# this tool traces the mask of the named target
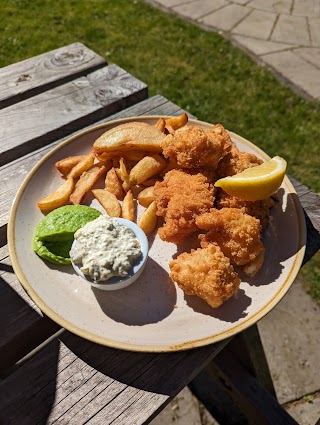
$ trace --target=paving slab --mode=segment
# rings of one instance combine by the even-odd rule
[[[320,18],[310,18],[308,22],[309,22],[310,33],[311,37],[311,42],[312,46],[320,47]]]
[[[224,31],[230,31],[246,17],[252,10],[252,9],[236,4],[230,4],[212,13],[207,15],[198,21],[202,23]]]
[[[320,69],[311,64],[291,51],[286,51],[284,52],[280,52],[263,55],[261,56],[266,63],[271,66],[280,74],[284,76],[298,88],[306,93],[311,97],[320,98]]]
[[[320,308],[305,291],[301,277],[298,277],[295,281],[288,292],[278,305],[265,317],[257,323],[269,366],[278,400],[282,404],[294,401],[302,398],[308,394],[312,394],[318,391],[320,386],[320,371],[319,364],[320,342],[319,334],[320,326]]]
[[[254,0],[247,3],[248,8],[249,7],[253,7],[252,8],[260,10],[264,10],[281,14],[281,13],[286,14],[290,14],[290,12],[292,8],[293,0],[281,0],[277,1],[259,0]]]
[[[300,0],[294,2],[292,13],[294,15],[301,16],[316,17],[320,17],[320,4],[319,0]]]
[[[286,407],[287,412],[301,425],[315,425],[320,423],[320,394],[316,394],[318,395],[305,397],[303,399],[291,404]]]
[[[271,40],[281,42],[286,42],[292,44],[298,44],[306,46],[311,46],[311,41],[308,28],[308,23],[306,17],[300,16],[296,16],[280,15],[273,32],[271,36]]]
[[[250,37],[234,34],[232,38],[234,40],[238,43],[237,44],[245,48],[253,53],[258,56],[265,54],[270,53],[278,52],[290,49],[292,48],[292,45],[282,43],[267,41]]]
[[[240,34],[248,36],[262,39],[267,40],[271,34],[278,15],[276,13],[258,10],[253,10],[250,14],[245,17],[240,23],[233,28],[233,34]]]
[[[303,96],[318,100],[320,96],[320,70],[317,59],[320,54],[320,0],[185,0],[145,0],[175,14],[194,22],[208,30],[218,31],[228,38],[235,41],[239,46],[244,48],[270,67],[271,71],[275,71],[275,75],[280,78],[282,82],[287,82],[289,86]],[[295,49],[316,48],[319,50],[310,52]],[[274,56],[262,56],[273,52]],[[311,54],[315,56],[310,60]]]
[[[212,13],[220,8],[229,4],[226,0],[217,0],[213,2],[210,0],[197,0],[188,3],[184,3],[174,7],[171,9],[173,10],[181,15],[186,17],[190,19],[197,20],[202,17]]]

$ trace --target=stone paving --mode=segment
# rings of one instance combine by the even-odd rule
[[[146,0],[161,9],[180,16],[210,31],[217,31],[248,52],[261,63],[266,64],[294,90],[306,97],[316,100],[320,100],[320,0],[152,0]],[[302,280],[298,277],[284,298],[266,317],[259,321],[258,326],[273,380],[278,400],[300,425],[320,425],[320,371],[319,364],[320,342],[319,336],[320,322],[320,308],[304,290]],[[152,423],[152,425],[218,425],[217,421],[200,405],[189,389],[185,388]]]
[[[280,76],[290,87],[307,98],[320,100],[320,0],[191,0],[152,0],[151,3],[208,29],[222,34],[272,69],[276,75]]]

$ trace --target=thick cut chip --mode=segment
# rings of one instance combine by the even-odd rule
[[[91,153],[89,154],[84,156],[84,158],[73,168],[72,169],[69,174],[68,177],[76,178],[80,176],[91,167],[93,166],[95,157],[93,153]]]
[[[106,211],[109,216],[112,217],[121,217],[121,206],[118,200],[115,195],[107,190],[103,189],[93,189],[92,192],[94,196],[103,207]]]
[[[46,211],[50,211],[59,207],[66,205],[69,201],[69,199],[74,187],[74,182],[72,178],[68,178],[56,191],[47,197],[43,199],[38,202],[38,206],[41,210]]]
[[[149,186],[142,190],[138,195],[138,200],[139,204],[146,208],[154,201],[154,195],[153,190],[154,192],[154,186]]]
[[[184,113],[177,117],[167,118],[165,120],[166,127],[169,126],[173,129],[175,130],[182,127],[188,123],[188,117],[186,113]]]
[[[155,201],[153,201],[143,213],[140,218],[138,222],[138,226],[144,231],[147,236],[149,236],[157,226],[157,213],[156,215],[157,207]]]
[[[67,176],[76,165],[86,157],[85,155],[80,155],[76,156],[71,156],[63,159],[55,163],[55,166],[62,175]]]
[[[105,182],[105,187],[107,190],[115,195],[117,199],[123,199],[124,193],[122,186],[122,182],[119,180],[118,176],[114,167],[113,167],[107,172]]]
[[[102,175],[106,172],[104,165],[97,164],[89,169],[89,170],[84,172],[80,177],[76,184],[73,192],[70,197],[70,202],[75,205],[80,204],[85,194],[89,191],[99,178]]]
[[[130,186],[142,183],[144,181],[158,174],[162,170],[166,167],[167,163],[164,158],[157,154],[150,156],[146,156],[133,167],[130,172],[129,179]]]
[[[122,205],[122,218],[129,220],[133,222],[134,222],[135,218],[135,205],[133,195],[130,189],[126,194],[123,200]]]
[[[105,152],[135,150],[139,150],[155,152],[162,152],[161,143],[165,136],[166,135],[156,127],[142,122],[131,122],[119,125],[107,131],[94,142],[93,148],[96,155],[100,155]]]

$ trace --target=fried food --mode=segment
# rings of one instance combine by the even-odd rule
[[[134,222],[135,218],[135,205],[133,195],[130,189],[126,194],[123,200],[122,205],[122,218],[129,220],[133,222]]]
[[[85,158],[85,155],[79,155],[75,156],[71,156],[63,159],[55,163],[55,166],[58,170],[63,176],[67,176],[74,167],[81,161]]]
[[[74,188],[74,181],[70,176],[56,191],[47,197],[43,199],[38,202],[38,207],[43,211],[48,212],[52,210],[65,205],[69,202],[69,198]]]
[[[138,226],[144,231],[147,236],[149,236],[153,231],[156,228],[158,219],[157,214],[157,208],[154,200],[146,209],[141,216],[138,222]]]
[[[218,165],[217,170],[217,177],[221,178],[234,175],[239,173],[243,171],[248,168],[254,167],[263,163],[263,161],[255,155],[250,153],[245,152],[241,152],[233,142],[231,142],[231,147],[229,152],[221,160]]]
[[[84,156],[82,160],[81,160],[73,167],[68,175],[68,177],[76,178],[81,176],[84,172],[88,170],[93,166],[95,157],[93,153],[89,153],[89,154]]]
[[[220,134],[217,133],[218,129],[203,130],[199,127],[185,126],[175,131],[174,135],[170,134],[166,136],[161,145],[163,149],[164,156],[175,162],[179,166],[183,168],[195,168],[208,167],[212,170],[216,169],[220,160],[229,150],[230,145],[228,139]],[[219,128],[221,133],[223,129]]]
[[[121,217],[122,211],[121,206],[117,198],[113,193],[108,191],[109,190],[101,189],[93,189],[92,192],[94,196],[103,207],[106,211],[109,216],[112,217]]]
[[[240,284],[240,280],[229,260],[222,252],[218,245],[213,244],[209,244],[207,248],[194,250],[189,253],[183,253],[169,263],[170,271],[170,278],[188,295],[194,295],[201,298],[214,308],[218,307],[236,293]]]
[[[122,182],[119,178],[114,167],[113,167],[107,172],[105,180],[105,186],[106,190],[107,190],[115,195],[117,199],[123,199],[124,195],[124,191],[122,186]]]
[[[158,233],[161,239],[178,244],[184,241],[187,236],[197,230],[197,226],[195,222],[197,216],[202,214],[208,211],[212,208],[214,199],[214,188],[203,174],[199,173],[193,174],[179,170],[172,170],[165,174],[164,180],[155,184],[153,193],[157,208],[157,215],[162,216],[165,222],[163,227],[159,228]]]
[[[149,186],[142,190],[138,195],[138,200],[139,204],[147,208],[154,200],[154,196],[153,192],[154,190],[154,186]]]
[[[127,123],[121,124],[107,131],[98,138],[93,144],[93,148],[96,155],[100,155],[106,152],[122,151],[133,150],[153,152],[162,152],[161,143],[165,136],[166,135],[155,126],[142,122],[129,122]]]
[[[224,208],[220,210],[213,209],[209,212],[202,215],[196,218],[196,225],[201,229],[209,231],[199,236],[202,247],[206,247],[212,243],[218,244],[225,256],[229,257],[231,264],[240,266],[248,263],[255,259],[264,249],[261,239],[261,228],[260,221],[254,217],[244,213],[240,210],[235,208]]]
[[[70,196],[70,202],[76,205],[81,203],[83,199],[86,194],[103,174],[106,172],[105,166],[101,164],[96,164],[86,171],[82,173],[79,179],[75,185],[74,190]]]
[[[146,180],[158,174],[162,170],[164,169],[167,164],[163,157],[158,154],[146,156],[133,167],[130,172],[129,177],[129,182],[130,186],[143,183]]]
[[[258,201],[247,201],[241,200],[233,196],[228,195],[226,192],[219,188],[216,195],[216,205],[217,209],[228,208],[237,208],[247,214],[259,219],[262,227],[262,232],[266,229],[269,223],[269,210],[271,203],[269,199],[262,200]]]

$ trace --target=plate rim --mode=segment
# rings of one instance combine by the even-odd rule
[[[11,259],[13,269],[20,283],[36,306],[46,315],[63,328],[77,335],[94,343],[117,349],[136,352],[145,352],[154,353],[183,351],[202,347],[222,341],[241,332],[259,321],[279,303],[293,283],[300,269],[304,257],[306,246],[306,224],[303,209],[297,196],[292,199],[298,219],[299,237],[299,247],[289,274],[278,290],[270,300],[253,315],[239,324],[217,334],[202,338],[177,344],[161,345],[144,345],[117,341],[96,335],[83,329],[63,318],[44,302],[34,289],[26,277],[20,265],[16,251],[14,238],[15,230],[15,219],[21,198],[29,183],[36,172],[50,157],[77,138],[106,127],[119,125],[126,122],[156,120],[160,118],[173,117],[169,115],[143,115],[141,116],[132,116],[108,121],[90,127],[76,133],[59,143],[43,156],[30,170],[22,182],[13,200],[9,216],[7,230],[8,251]],[[228,130],[231,136],[253,149],[266,160],[271,159],[266,153],[253,143],[234,132]],[[215,124],[190,118],[188,124],[208,126]],[[291,193],[296,194],[294,186],[285,174],[284,181]]]

